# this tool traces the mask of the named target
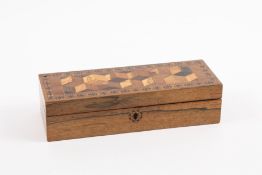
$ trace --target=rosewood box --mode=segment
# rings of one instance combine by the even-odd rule
[[[219,123],[220,119],[222,90],[222,84],[207,66],[203,60],[193,60],[195,61],[176,62],[137,66],[111,68],[68,72],[41,74],[39,77],[41,86],[42,106],[42,113],[45,123],[48,141],[52,141],[104,135],[158,129],[180,127],[196,125]]]

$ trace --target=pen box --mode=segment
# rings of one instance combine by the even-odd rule
[[[191,61],[176,62],[157,64],[134,66],[112,68],[77,71],[56,73],[40,74],[39,76],[41,87],[41,101],[42,115],[45,122],[47,137],[47,141],[53,141],[86,137],[150,130],[198,125],[219,123],[220,119],[222,90],[222,84],[214,74],[208,67],[203,60],[195,60]]]

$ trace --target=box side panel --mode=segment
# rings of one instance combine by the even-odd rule
[[[47,104],[47,116],[61,115],[79,113],[91,112],[104,110],[121,109],[126,108],[147,106],[173,103],[184,102],[196,101],[201,100],[220,99],[222,96],[222,84],[217,84],[219,85],[214,85],[199,87],[176,89],[161,91],[143,93],[139,93],[130,95],[122,95],[105,97],[86,99],[80,99],[69,101],[57,103],[51,103]]]
[[[77,138],[106,135],[149,130],[179,127],[198,125],[219,123],[220,119],[221,103],[221,99],[211,100],[191,102],[173,104],[169,104],[136,108],[112,110],[107,111],[93,112],[81,114],[77,114],[47,117],[47,127],[48,141],[52,141]]]
[[[45,100],[42,89],[41,88],[41,84],[39,88],[40,103],[40,109],[41,115],[44,125],[44,127],[47,133],[47,127],[46,123],[47,125],[46,118],[46,105]]]

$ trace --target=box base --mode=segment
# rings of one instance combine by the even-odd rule
[[[188,126],[220,123],[221,103],[221,99],[217,99],[215,100],[210,100],[190,102],[170,104],[142,107],[103,111],[57,116],[46,116],[47,126],[47,137],[48,141],[53,141],[69,139],[115,134],[133,132],[168,128],[183,127]]]

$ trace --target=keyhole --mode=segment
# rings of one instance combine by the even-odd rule
[[[130,120],[135,123],[139,122],[140,121],[142,117],[142,113],[138,111],[133,111],[129,114],[130,116]]]
[[[138,116],[137,112],[136,114],[135,112],[133,115],[134,120],[137,120]]]

